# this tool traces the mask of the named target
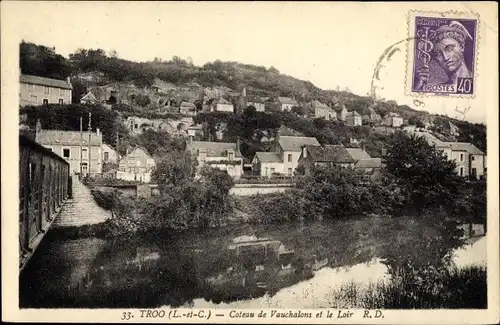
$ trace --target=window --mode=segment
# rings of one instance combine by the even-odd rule
[[[43,105],[48,105],[48,99],[43,99]]]
[[[475,159],[475,157],[473,156],[471,156],[471,160],[474,161]]]
[[[88,158],[88,149],[86,148],[82,148],[82,158]]]
[[[288,162],[292,162],[292,154],[288,154]]]
[[[477,169],[476,168],[472,168],[471,172],[472,176],[472,177],[477,178]]]
[[[271,174],[274,174],[275,172],[275,168],[271,168]]]
[[[109,152],[104,152],[104,157],[103,159],[106,163],[109,159]]]
[[[291,176],[292,176],[292,168],[288,168],[288,175]]]
[[[50,94],[50,88],[48,86],[44,86],[44,94]]]
[[[464,160],[464,154],[460,154],[460,161],[463,162]]]
[[[138,129],[138,124],[134,124],[134,128],[137,129]]]
[[[63,157],[66,158],[70,158],[70,149],[65,148],[64,150],[63,148]]]
[[[463,176],[463,167],[460,167],[459,174],[461,176]]]
[[[59,105],[63,105],[64,104],[64,100],[63,99],[59,99]]]
[[[33,84],[28,84],[27,87],[29,92],[34,92],[35,89],[34,88],[35,85]]]

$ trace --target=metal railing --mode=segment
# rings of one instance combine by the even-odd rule
[[[57,213],[71,193],[71,178],[69,173],[70,169],[69,163],[59,156],[48,149],[20,134],[19,139],[19,221],[20,267],[22,269],[31,255],[54,220]]]

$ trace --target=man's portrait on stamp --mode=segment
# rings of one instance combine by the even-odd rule
[[[477,20],[469,19],[441,18],[417,16],[415,20],[414,40],[415,44],[413,56],[414,63],[413,70],[412,91],[426,93],[459,94],[470,95],[474,94],[474,65],[476,54],[475,42],[477,25]]]

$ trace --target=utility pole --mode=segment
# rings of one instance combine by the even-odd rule
[[[84,118],[80,117],[80,134],[81,138],[80,145],[80,179],[81,181],[82,175],[82,162],[83,164],[82,158],[82,154],[83,136],[83,119]]]
[[[88,160],[89,158],[88,165],[88,174],[90,177],[91,171],[91,131],[91,112],[89,112],[89,122],[88,126],[89,136],[89,147]]]
[[[117,158],[117,163],[119,166],[120,161],[119,148],[119,137],[118,126],[118,122],[116,125],[116,149],[115,147]]]

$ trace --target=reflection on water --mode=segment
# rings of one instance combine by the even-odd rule
[[[138,307],[178,306],[213,307],[244,307],[309,308],[326,307],[331,288],[349,280],[364,282],[387,278],[387,260],[394,261],[395,249],[403,256],[418,255],[418,260],[435,261],[433,254],[441,254],[452,247],[424,250],[435,230],[420,224],[397,225],[393,220],[374,218],[361,220],[330,223],[290,224],[278,226],[248,226],[179,234],[174,236],[162,234],[138,236],[124,240],[105,240],[93,238],[74,240],[59,240],[51,237],[45,240],[20,278],[20,307]]]

